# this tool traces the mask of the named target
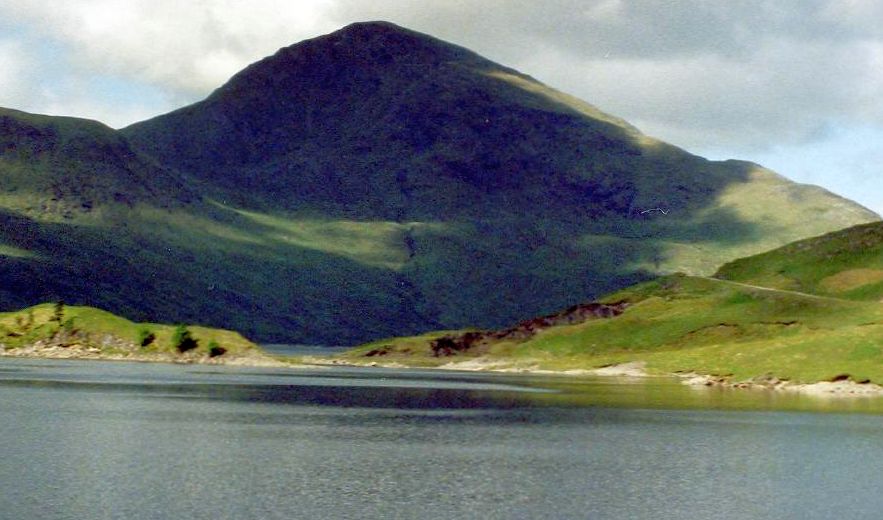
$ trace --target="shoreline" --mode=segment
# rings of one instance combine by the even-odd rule
[[[604,377],[643,380],[651,378],[676,378],[684,385],[696,388],[719,388],[737,390],[795,393],[818,398],[860,398],[883,397],[883,386],[870,382],[857,382],[847,379],[809,383],[798,383],[769,376],[743,381],[735,381],[728,377],[707,374],[685,373],[653,374],[646,371],[646,362],[636,361],[589,369],[572,369],[558,370],[544,369],[535,364],[520,366],[504,361],[496,361],[478,358],[462,361],[454,361],[438,366],[414,366],[396,362],[381,363],[376,361],[358,363],[346,360],[308,356],[301,357],[298,362],[281,360],[263,352],[252,352],[247,355],[219,356],[213,358],[205,355],[127,352],[116,354],[104,353],[95,348],[59,347],[31,347],[0,350],[0,358],[16,358],[181,364],[218,365],[263,368],[309,368],[318,369],[334,367],[409,369],[474,372],[572,377]]]
[[[735,381],[728,377],[707,374],[681,373],[653,374],[646,371],[646,362],[636,361],[589,369],[575,369],[557,370],[543,369],[536,365],[517,366],[510,363],[477,358],[464,361],[453,361],[443,365],[427,367],[415,367],[396,362],[382,363],[374,361],[366,363],[357,363],[336,359],[331,360],[315,358],[304,361],[321,366],[377,367],[382,368],[416,368],[434,370],[480,372],[533,375],[548,375],[570,377],[604,377],[634,379],[665,378],[676,378],[684,385],[696,388],[720,388],[738,390],[796,393],[807,396],[823,398],[854,398],[883,397],[883,386],[870,382],[858,382],[846,379],[808,383],[798,383],[769,376],[761,377],[743,381]]]
[[[54,346],[40,346],[33,345],[25,347],[0,349],[0,358],[36,359],[110,361],[149,363],[221,365],[277,368],[298,366],[281,361],[261,352],[252,352],[245,355],[235,355],[210,357],[204,354],[176,354],[161,352],[147,352],[127,351],[116,353],[106,353],[95,347],[73,346],[66,347]]]
[[[816,397],[852,398],[859,397],[883,397],[883,386],[869,382],[858,382],[847,379],[841,379],[834,381],[820,381],[812,383],[797,383],[772,377],[743,381],[734,381],[720,376],[686,373],[684,374],[674,374],[681,379],[682,384],[694,387],[715,387],[735,389],[761,390],[777,392],[789,392]]]

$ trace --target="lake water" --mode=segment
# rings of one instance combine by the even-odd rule
[[[761,392],[691,389],[666,380],[632,383],[607,379],[581,379],[366,369],[285,370],[89,362],[0,359],[0,519],[79,519],[510,518],[876,518],[883,509],[883,407],[878,399],[862,399],[843,404]]]

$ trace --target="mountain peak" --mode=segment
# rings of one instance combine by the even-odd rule
[[[411,55],[425,58],[434,54],[456,58],[470,57],[479,58],[478,55],[467,49],[444,41],[423,33],[402,27],[393,23],[384,21],[370,21],[353,23],[329,34],[294,44],[286,49],[296,49],[317,44],[329,44],[336,47],[351,47],[355,52],[362,51],[376,52],[382,50],[392,55]]]
[[[447,63],[458,63],[467,66],[485,68],[504,68],[464,48],[442,41],[431,36],[404,28],[389,22],[377,21],[354,23],[332,33],[307,40],[282,48],[273,55],[256,62],[236,75],[222,89],[243,87],[252,88],[256,76],[260,82],[267,76],[281,79],[295,75],[304,80],[315,78],[331,81],[329,75],[339,78],[341,74],[359,75],[360,80],[365,73],[376,74],[388,74],[392,71],[411,70],[415,67],[435,67]]]
[[[364,35],[371,36],[387,34],[394,34],[414,36],[418,36],[429,39],[436,39],[430,36],[398,25],[392,22],[380,20],[355,22],[345,26],[329,34],[330,35]]]

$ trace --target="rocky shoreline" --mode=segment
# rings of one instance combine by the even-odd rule
[[[708,375],[691,374],[677,374],[682,380],[683,384],[696,387],[715,387],[735,389],[747,389],[788,392],[793,392],[820,397],[872,397],[883,396],[883,386],[867,381],[854,381],[846,377],[838,377],[831,381],[823,381],[812,383],[797,383],[768,376],[745,381],[734,381],[727,377]]]
[[[91,360],[191,364],[223,365],[265,367],[282,367],[293,366],[263,353],[256,351],[245,354],[227,354],[215,357],[190,351],[182,353],[158,352],[144,351],[133,344],[120,341],[109,336],[101,347],[79,344],[62,345],[42,340],[30,345],[14,348],[8,348],[0,343],[0,357]]]

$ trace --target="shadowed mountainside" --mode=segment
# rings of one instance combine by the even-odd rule
[[[550,312],[667,271],[711,274],[721,263],[795,240],[879,218],[863,208],[816,187],[799,185],[754,164],[739,161],[711,162],[646,136],[623,121],[465,49],[386,23],[363,23],[283,49],[245,69],[203,101],[117,132],[92,122],[64,118],[64,123],[92,136],[83,146],[59,150],[52,162],[13,152],[42,141],[41,129],[62,123],[43,117],[30,134],[9,128],[36,117],[11,112],[0,132],[0,162],[0,218],[9,223],[0,234],[0,277],[11,282],[0,289],[0,306],[10,308],[54,298],[98,306],[141,320],[194,321],[240,330],[261,340],[337,344],[467,325],[496,327]],[[66,215],[43,207],[59,196],[43,178],[69,180],[60,197],[81,208]],[[96,186],[88,208],[74,195],[80,185]],[[106,162],[120,153],[136,166]],[[17,176],[31,179],[20,186],[7,180]]]
[[[49,220],[57,219],[68,220],[112,204],[131,208],[137,204],[148,204],[162,208],[180,207],[200,197],[177,176],[136,152],[118,132],[100,123],[76,118],[41,116],[8,109],[0,108],[0,207]]]

